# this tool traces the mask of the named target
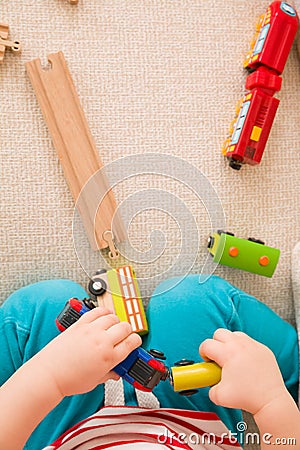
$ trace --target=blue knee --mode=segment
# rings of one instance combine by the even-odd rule
[[[18,335],[27,336],[25,348],[20,349],[24,357],[24,361],[28,359],[32,356],[58,334],[55,320],[65,304],[71,297],[84,298],[86,294],[83,288],[79,285],[69,280],[49,280],[39,282],[22,288],[15,292],[5,301],[0,309],[0,324],[8,329],[10,333],[15,334],[18,341]]]
[[[230,284],[226,281],[216,276],[212,276],[204,283],[199,283],[199,275],[189,275],[184,278],[179,277],[169,279],[161,283],[155,290],[150,300],[147,312],[150,322],[154,315],[164,316],[164,320],[179,320],[184,317],[192,319],[197,318],[199,326],[202,318],[209,316],[214,326],[218,327],[222,326],[233,330],[240,329],[240,326],[232,298],[237,290]]]

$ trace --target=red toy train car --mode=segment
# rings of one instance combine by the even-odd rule
[[[265,14],[260,17],[256,33],[252,42],[250,50],[247,55],[245,61],[244,66],[250,69],[256,70],[261,65],[274,70],[279,74],[283,72],[298,26],[298,21],[297,14],[294,8],[285,2],[279,1],[274,1],[268,8]]]
[[[280,101],[273,96],[281,87],[281,74],[285,65],[298,28],[298,17],[294,8],[285,2],[275,1],[268,8],[266,14],[260,17],[257,30],[244,64],[245,68],[251,72],[246,79],[246,86],[247,92],[238,104],[236,117],[231,124],[230,133],[223,146],[223,153],[229,161],[229,165],[233,168],[239,170],[242,164],[256,165],[260,162],[273,122]]]

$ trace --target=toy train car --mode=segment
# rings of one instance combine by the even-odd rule
[[[81,301],[76,298],[71,298],[66,304],[62,311],[58,316],[55,321],[57,328],[62,332],[64,331],[74,323],[85,313],[96,307],[96,305],[89,299],[85,299]]]
[[[247,239],[236,238],[232,233],[227,233],[220,230],[218,232],[214,233],[209,237],[208,244],[208,250],[213,257],[214,262],[218,263],[268,277],[272,277],[278,262],[281,250],[266,246],[262,241],[251,238]]]
[[[137,389],[149,392],[151,392],[158,383],[167,379],[168,377],[168,369],[163,362],[159,361],[144,349],[140,347],[131,352],[127,357],[127,358],[117,365],[113,370],[125,380],[131,384]]]
[[[197,389],[212,386],[218,383],[221,379],[221,367],[214,362],[205,362],[195,363],[192,361],[188,361],[183,359],[170,368],[169,375],[170,382],[175,392],[179,392],[182,395],[191,395],[197,392]]]
[[[92,298],[96,300],[99,306],[105,306],[114,311],[121,321],[127,321],[131,324],[133,331],[141,335],[148,333],[148,325],[135,273],[132,267],[128,265],[115,269],[98,271],[94,277],[90,281],[88,287],[89,292]]]
[[[215,362],[208,362],[196,363],[183,359],[169,369],[160,359],[165,359],[164,355],[160,352],[153,350],[147,351],[140,347],[131,352],[122,362],[115,366],[113,370],[126,381],[133,385],[136,389],[151,392],[160,381],[164,381],[168,379],[175,392],[179,392],[180,395],[191,395],[197,392],[199,388],[211,386],[219,382],[221,377],[221,369]],[[79,319],[85,313],[96,307],[93,301],[89,299],[80,300],[73,298],[68,301],[63,309],[56,319],[56,325],[60,331],[64,331]]]
[[[139,347],[131,352],[123,361],[112,369],[125,380],[131,384],[136,388],[144,391],[151,392],[156,385],[162,380],[166,380],[168,376],[168,369],[164,364],[141,347]],[[77,321],[81,316],[95,307],[94,303],[89,299],[85,299],[81,301],[72,297],[66,304],[62,311],[56,319],[56,324],[59,330],[63,331]]]
[[[246,92],[236,109],[236,116],[231,125],[229,132],[229,136],[223,144],[222,152],[233,169],[239,170],[243,164],[255,165],[260,163],[271,129],[279,103],[278,99],[273,95],[280,90],[282,81],[280,75],[283,70],[298,28],[298,17],[294,8],[284,2],[275,1],[268,8],[266,14],[261,17],[257,27],[257,31],[245,60],[244,67],[251,71],[246,80]]]
[[[255,165],[260,163],[271,129],[279,103],[278,99],[269,94],[266,89],[267,83],[263,89],[259,84],[259,78],[263,77],[269,81],[269,86],[275,79],[280,80],[279,76],[272,74],[265,74],[260,72],[261,77],[258,77],[254,80],[250,78],[254,75],[249,75],[246,86],[251,84],[252,90],[243,97],[238,114],[232,125],[232,135],[224,142],[224,153],[229,162],[230,167],[239,171],[243,164]]]
[[[298,28],[298,20],[296,11],[292,6],[282,1],[275,1],[269,5],[265,14],[260,17],[256,28],[256,32],[251,43],[249,52],[247,54],[244,63],[244,67],[255,70],[261,65],[276,71],[280,75],[283,71]]]

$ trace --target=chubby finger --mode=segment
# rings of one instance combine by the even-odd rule
[[[233,337],[236,337],[240,339],[249,341],[250,340],[255,342],[254,339],[253,339],[249,336],[243,332],[239,331],[235,331],[232,333]]]
[[[132,333],[132,329],[131,325],[127,322],[123,321],[125,322],[120,322],[111,326],[111,327],[107,329],[107,334],[110,338],[114,346],[125,339],[126,338]]]
[[[111,312],[109,309],[99,306],[101,307],[96,307],[89,311],[83,314],[78,321],[78,323],[90,323],[103,316],[105,316],[112,313]]]
[[[229,341],[232,340],[234,335],[233,332],[227,329],[223,328],[219,328],[214,332],[213,339],[218,340],[216,341],[222,342],[224,343]]]
[[[96,327],[101,327],[102,330],[108,330],[108,329],[116,324],[119,324],[120,322],[119,318],[114,314],[109,314],[100,317],[94,321],[92,325]]]
[[[217,405],[225,407],[234,408],[236,408],[235,402],[232,397],[232,389],[230,389],[228,385],[221,380],[219,383],[209,389],[209,397],[211,401]]]
[[[224,356],[224,344],[216,340],[212,339],[205,339],[207,340],[203,341],[199,348],[199,352],[202,358],[206,360],[212,360],[216,362],[220,367],[223,367],[225,361]]]
[[[122,361],[135,349],[140,346],[142,342],[141,338],[138,334],[134,333],[132,333],[122,341],[117,344],[114,348],[114,355],[115,365],[119,364]]]

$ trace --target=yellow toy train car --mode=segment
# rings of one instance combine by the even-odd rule
[[[105,269],[99,270],[89,282],[88,289],[92,298],[97,299],[98,306],[104,306],[114,311],[121,321],[126,321],[130,323],[133,331],[142,335],[148,333],[148,325],[135,273],[132,267],[128,265],[106,271]]]
[[[195,393],[198,388],[208,387],[217,384],[221,379],[221,369],[219,365],[214,362],[207,362],[193,363],[193,361],[187,361],[183,359],[170,368],[169,373],[169,380],[175,392],[179,392],[183,395],[191,395]]]

